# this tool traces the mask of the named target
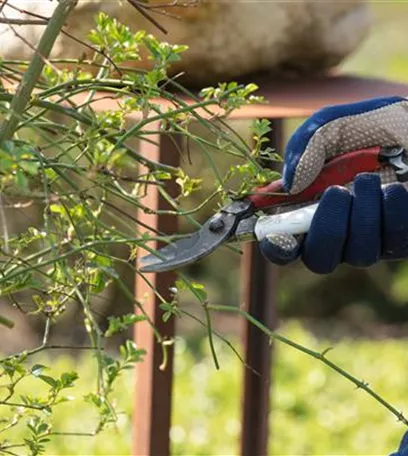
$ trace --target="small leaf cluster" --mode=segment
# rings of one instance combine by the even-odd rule
[[[200,94],[204,100],[216,99],[219,100],[220,106],[225,110],[226,114],[230,114],[231,112],[248,104],[260,104],[264,103],[264,97],[253,95],[259,88],[256,84],[251,83],[244,86],[240,85],[236,82],[230,82],[228,83],[219,83],[217,87],[207,87],[201,90]]]
[[[110,400],[110,396],[114,391],[115,382],[124,371],[132,369],[136,363],[143,361],[143,357],[147,352],[143,349],[139,349],[133,341],[127,340],[124,345],[120,345],[120,358],[116,359],[110,356],[105,353],[101,355],[101,366],[105,374],[104,382],[97,392],[87,394],[84,398],[86,402],[90,403],[98,409],[99,422],[94,432],[96,434],[104,430],[108,424],[114,424],[117,420],[117,414]],[[127,326],[130,326],[130,321]]]
[[[274,163],[282,162],[282,158],[280,154],[267,145],[270,141],[268,135],[272,132],[271,122],[266,119],[257,119],[252,124],[251,132],[253,146],[248,159],[245,163],[231,166],[225,176],[225,181],[227,182],[232,179],[239,180],[239,187],[224,196],[233,196],[237,198],[253,193],[257,187],[261,187],[280,178],[280,174],[277,170],[273,168]]]
[[[73,387],[78,377],[77,372],[64,372],[58,376],[46,373],[50,369],[42,364],[35,364],[31,367],[27,367],[29,353],[25,352],[17,356],[10,357],[0,361],[0,385],[3,392],[0,397],[1,406],[9,406],[11,413],[10,419],[6,421],[6,425],[1,431],[11,430],[17,427],[26,427],[26,436],[23,441],[31,455],[44,454],[46,444],[50,441],[52,430],[52,414],[56,406],[72,399],[70,396],[63,395],[65,390]],[[22,383],[27,380],[35,381],[37,394],[20,394],[20,388]],[[3,445],[3,450],[14,445],[5,441]]]

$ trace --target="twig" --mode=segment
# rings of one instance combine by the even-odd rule
[[[17,127],[23,112],[30,100],[31,95],[40,76],[45,64],[44,58],[48,58],[56,40],[66,20],[77,4],[78,0],[60,0],[41,38],[36,52],[32,59],[26,72],[11,103],[11,114],[7,120],[2,124],[0,131],[0,144],[7,140],[11,139]]]
[[[207,325],[209,342],[210,349],[214,363],[216,369],[219,370],[220,368],[217,355],[216,352],[212,335],[213,334],[211,320],[208,303],[204,302],[205,303],[202,303]]]
[[[0,191],[0,220],[2,228],[4,243],[4,249],[6,253],[9,253],[9,235],[8,230],[7,221],[4,209],[2,193]]]
[[[47,25],[48,22],[44,20],[40,19],[28,19],[8,18],[0,18],[0,24],[15,25],[21,26],[22,25]]]
[[[54,436],[62,436],[81,437],[95,437],[97,433],[95,432],[51,432],[51,433],[47,435]]]
[[[208,310],[237,313],[246,319],[270,338],[277,340],[320,361],[333,370],[354,384],[358,388],[362,389],[393,414],[400,421],[405,425],[408,426],[408,421],[406,417],[377,393],[371,389],[367,383],[358,379],[325,357],[328,350],[321,352],[314,351],[295,342],[273,331],[268,328],[247,312],[239,308],[223,305],[209,305]]]
[[[0,360],[0,366],[2,362],[8,361],[12,359],[17,358],[22,355],[31,356],[40,352],[47,350],[96,350],[95,347],[89,346],[62,345],[50,345],[46,346],[42,345],[37,348],[9,356]]]
[[[8,1],[9,0],[4,0],[0,5],[0,13],[1,13],[6,5],[7,5]]]
[[[149,21],[163,33],[168,35],[168,31],[163,27],[153,18],[146,12],[144,7],[142,7],[138,1],[134,0],[128,0],[129,3],[143,16]]]
[[[244,359],[239,352],[229,340],[217,331],[212,328],[212,333],[228,346],[232,351],[238,359],[244,366],[247,369],[251,371],[255,375],[260,376],[259,372],[248,364],[246,363]],[[183,309],[179,309],[180,313],[185,315],[194,320],[208,330],[208,325],[193,314]]]
[[[1,3],[0,8],[0,12],[3,10],[6,5],[11,9],[18,12],[22,14],[25,14],[32,17],[43,20],[44,21],[48,21],[50,18],[40,15],[25,9],[20,8],[15,5],[11,4],[8,4],[8,0],[2,0]]]
[[[60,32],[72,40],[92,51],[103,56],[114,68],[117,72],[119,76],[122,76],[123,74],[119,67],[117,65],[112,59],[112,58],[103,51],[80,39],[76,37],[64,29],[63,28]],[[101,65],[101,68],[107,68],[107,66],[105,65]]]
[[[22,35],[19,33],[17,31],[13,25],[9,24],[8,24],[10,29],[11,29],[15,36],[20,40],[29,48],[36,54],[37,50],[35,46]],[[54,69],[54,67],[50,62],[49,60],[44,57],[43,56],[43,61],[44,59],[45,63],[53,67]]]
[[[20,407],[38,410],[42,410],[46,408],[46,406],[36,406],[23,403],[16,403],[0,401],[0,406]]]

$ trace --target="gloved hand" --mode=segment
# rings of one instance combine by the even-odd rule
[[[399,447],[398,451],[389,455],[390,456],[408,456],[408,430],[404,435]]]
[[[326,274],[332,272],[339,263],[347,263],[356,267],[367,267],[382,259],[395,259],[408,257],[408,192],[401,183],[395,183],[396,177],[391,167],[386,167],[378,174],[361,174],[356,177],[351,188],[332,186],[323,194],[307,235],[301,238],[288,235],[271,235],[260,242],[261,250],[267,259],[279,265],[290,263],[300,256],[307,267],[315,273]],[[285,190],[291,193],[298,193],[311,184],[318,175],[327,160],[340,154],[372,146],[401,146],[408,149],[408,99],[397,97],[366,100],[358,103],[328,107],[317,112],[301,125],[288,142],[284,158],[283,181]]]

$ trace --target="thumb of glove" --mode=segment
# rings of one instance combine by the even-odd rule
[[[296,236],[289,234],[271,234],[266,236],[259,242],[259,246],[263,255],[264,255],[266,259],[275,264],[280,265],[285,265],[290,263],[297,259],[300,254],[302,240],[303,236]]]

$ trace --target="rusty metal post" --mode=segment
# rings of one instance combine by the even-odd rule
[[[255,371],[245,368],[244,373],[244,383],[242,417],[241,456],[264,456],[268,454],[269,416],[269,404],[271,381],[271,355],[272,347],[268,338],[258,329],[246,321],[243,321],[243,338],[245,363]],[[256,244],[247,244],[244,249],[242,268],[243,295],[245,310],[272,330],[277,324],[276,299],[277,268],[264,259]],[[282,134],[283,120],[272,120],[273,130],[270,135],[271,145],[279,153],[282,142]]]
[[[171,419],[173,368],[173,352],[172,347],[168,347],[168,359],[166,369],[161,371],[159,367],[163,360],[161,347],[157,342],[151,327],[146,321],[136,324],[135,331],[135,340],[138,346],[146,350],[147,354],[143,363],[138,364],[136,371],[136,383],[135,406],[133,412],[133,456],[168,456],[170,452],[170,438],[169,434]],[[137,275],[135,284],[136,292],[136,299],[143,303],[144,308],[150,316],[155,326],[163,337],[173,338],[175,331],[174,318],[165,323],[162,319],[162,312],[159,307],[159,300],[141,276]],[[155,145],[147,142],[141,143],[141,153],[152,160],[161,162],[174,166],[179,166],[179,153],[173,141],[179,141],[180,136],[169,137],[164,135],[158,136],[152,139],[157,141],[159,145]],[[146,214],[141,211],[138,215],[138,219],[157,231],[170,233],[177,232],[177,216]],[[165,299],[170,298],[169,289],[174,282],[176,275],[172,272],[157,274],[144,275]],[[171,209],[169,205],[154,187],[150,186],[148,195],[143,199],[143,203],[152,210],[165,209]],[[175,196],[176,190],[174,183],[167,188],[169,193]],[[157,249],[157,243],[153,242],[150,246]]]

